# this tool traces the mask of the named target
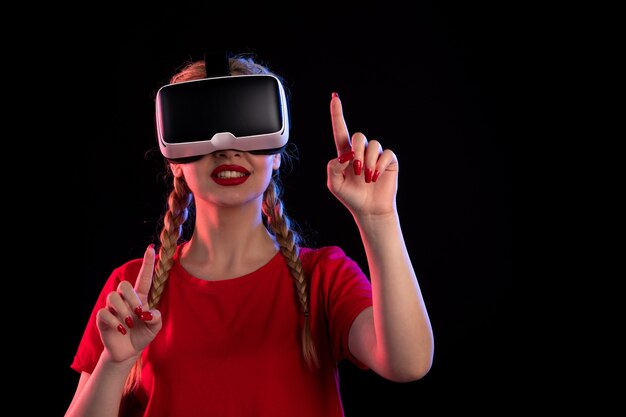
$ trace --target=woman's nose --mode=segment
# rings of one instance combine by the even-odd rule
[[[226,158],[240,156],[242,152],[237,150],[231,149],[227,149],[223,150],[219,150],[212,153],[215,157]]]

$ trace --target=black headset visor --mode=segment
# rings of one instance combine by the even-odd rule
[[[279,152],[287,144],[289,131],[288,111],[285,92],[279,79],[273,75],[259,74],[209,78],[165,85],[157,91],[156,106],[156,125],[158,142],[163,156],[175,162],[188,162],[218,150],[229,149],[269,154]]]

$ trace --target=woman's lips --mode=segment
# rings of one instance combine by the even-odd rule
[[[220,165],[211,173],[211,177],[217,184],[225,186],[232,186],[241,184],[245,182],[250,176],[250,172],[243,167],[238,165]]]

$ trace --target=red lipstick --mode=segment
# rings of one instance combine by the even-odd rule
[[[211,174],[211,178],[218,184],[224,186],[230,186],[239,185],[245,182],[249,178],[250,174],[248,170],[241,166],[237,165],[221,165],[215,168]]]

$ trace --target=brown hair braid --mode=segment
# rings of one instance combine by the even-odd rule
[[[280,196],[282,191],[279,181],[273,177],[264,194],[263,205],[262,209],[267,219],[267,224],[279,243],[281,252],[289,268],[294,281],[296,292],[304,314],[304,323],[302,331],[302,346],[304,359],[310,368],[317,368],[319,365],[317,354],[310,330],[309,311],[309,298],[307,282],[299,255],[299,248],[298,244],[300,237],[291,227],[291,222],[288,216],[284,213],[283,206]]]
[[[173,258],[175,254],[177,245],[183,234],[182,226],[188,218],[189,210],[193,197],[184,179],[171,175],[173,178],[172,190],[168,198],[168,208],[163,217],[163,227],[160,234],[160,238],[161,246],[159,250],[159,257],[154,270],[152,286],[148,295],[148,303],[150,308],[155,308],[158,304],[162,295],[165,284],[169,276],[169,272],[173,264]],[[138,385],[140,378],[142,365],[139,359],[132,369],[126,381],[124,389],[124,393],[131,393]]]
[[[160,300],[166,280],[169,276],[169,272],[173,264],[173,258],[176,251],[177,244],[182,236],[182,227],[188,217],[189,207],[192,201],[192,195],[183,178],[174,176],[173,181],[173,188],[169,196],[168,203],[169,210],[165,213],[163,221],[163,227],[160,236],[161,246],[159,252],[159,258],[155,268],[152,285],[149,295],[149,302],[150,308],[156,307]]]

